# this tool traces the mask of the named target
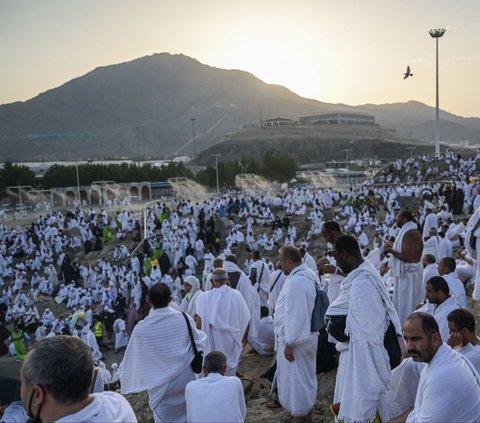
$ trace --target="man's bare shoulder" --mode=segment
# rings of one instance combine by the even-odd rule
[[[415,240],[417,239],[422,240],[422,235],[418,229],[412,229],[406,232],[405,233],[403,239],[411,240]]]

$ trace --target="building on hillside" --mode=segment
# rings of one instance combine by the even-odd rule
[[[299,121],[303,124],[312,124],[351,125],[375,125],[375,118],[373,115],[363,114],[348,112],[331,112],[331,113],[307,116],[300,117]]]
[[[278,117],[272,119],[262,120],[261,125],[263,127],[271,127],[288,126],[293,125],[297,122],[291,119]]]

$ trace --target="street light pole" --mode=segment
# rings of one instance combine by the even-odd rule
[[[190,120],[192,121],[192,131],[193,149],[193,159],[195,158],[196,154],[196,142],[195,125],[195,118],[191,118]]]
[[[77,189],[77,193],[78,197],[79,207],[81,207],[81,200],[80,189],[79,176],[78,163],[76,160],[75,165],[76,171]]]
[[[137,164],[139,167],[140,163],[140,159],[141,157],[140,150],[140,127],[138,126],[136,126],[136,132],[135,130],[136,135],[137,145]]]
[[[220,154],[216,153],[218,154],[211,155],[215,157],[216,167],[216,180],[217,194],[219,194],[219,179],[218,162],[218,157],[222,155]]]
[[[415,148],[417,147],[409,147],[406,149],[410,151],[410,159],[413,159],[413,150],[417,149]]]
[[[439,38],[443,36],[446,30],[444,29],[433,29],[428,32],[432,38],[435,38],[436,44],[436,110],[435,117],[436,115],[435,126],[435,156],[438,158],[440,155],[440,133],[439,110],[439,53],[438,44]]]
[[[347,184],[349,184],[349,162],[348,153],[352,151],[352,149],[344,149],[346,156],[346,161],[347,177]]]
[[[241,169],[241,187],[243,193],[244,187],[244,167],[241,161],[239,161],[239,162]]]

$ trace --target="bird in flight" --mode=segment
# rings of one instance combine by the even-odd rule
[[[410,76],[413,76],[413,73],[411,73],[410,68],[410,66],[407,66],[406,72],[403,74],[405,75],[403,79],[405,80],[406,79]]]

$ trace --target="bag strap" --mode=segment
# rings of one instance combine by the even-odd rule
[[[262,262],[262,267],[259,278],[258,279],[257,284],[258,282],[257,292],[259,292],[260,288],[260,284],[262,277],[265,265],[266,264]]]
[[[293,275],[292,276],[298,273],[299,273],[306,278],[313,282],[315,288],[317,292],[321,291],[320,285],[319,284],[315,278],[312,278],[310,274],[302,269],[300,269],[291,274]]]
[[[275,286],[283,272],[284,271],[280,271],[273,284],[271,288],[270,289],[270,293],[272,292]]]
[[[90,393],[91,395],[94,391],[98,374],[98,367],[95,367],[94,370],[93,378],[91,384],[90,389]]]
[[[471,237],[474,237],[474,234],[480,226],[480,217],[477,222],[471,232]]]
[[[190,322],[187,316],[183,311],[182,314],[186,322],[189,334],[190,339],[194,354],[197,355],[198,351],[193,337],[193,334]]]

